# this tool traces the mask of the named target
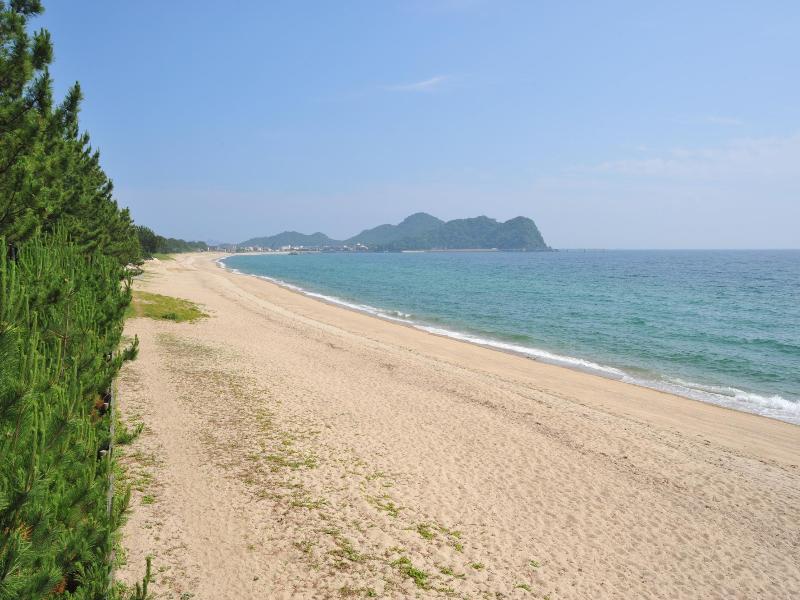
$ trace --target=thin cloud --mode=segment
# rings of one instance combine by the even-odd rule
[[[427,92],[432,91],[437,88],[449,78],[443,75],[441,76],[435,76],[428,79],[410,83],[390,85],[383,88],[388,91],[403,92]]]
[[[751,138],[733,140],[719,146],[692,148],[676,148],[661,155],[642,159],[628,159],[608,161],[593,166],[570,169],[570,175],[654,177],[703,180],[714,179],[738,179],[752,177],[768,180],[781,179],[796,179],[797,166],[800,162],[800,133],[783,137]]]

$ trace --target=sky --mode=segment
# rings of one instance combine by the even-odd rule
[[[50,0],[33,26],[50,29],[55,47],[54,77],[59,96],[77,79],[85,95],[80,121],[98,149],[120,205],[129,206],[135,220],[166,236],[233,242],[286,230],[322,231],[337,239],[423,210],[444,219],[484,215],[504,220],[520,215],[534,218],[549,245],[564,248],[799,248],[800,240],[800,3],[794,1],[556,2],[468,0],[260,1]]]

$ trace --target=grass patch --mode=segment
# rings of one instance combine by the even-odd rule
[[[314,469],[317,465],[316,459],[312,456],[303,456],[298,454],[294,457],[284,454],[269,454],[264,457],[265,460],[272,465],[274,469],[283,468],[288,468],[292,470],[304,469]]]
[[[450,567],[440,567],[440,573],[444,575],[460,579],[463,579],[467,576],[464,574],[456,574],[454,570]]]
[[[141,504],[146,505],[150,505],[154,503],[155,502],[155,498],[154,496],[150,494],[145,494],[141,499]]]
[[[296,495],[291,499],[290,506],[294,508],[319,509],[323,507],[327,504],[327,501],[323,499],[317,499],[315,500],[311,499],[306,495]]]
[[[431,526],[426,524],[417,524],[416,530],[423,539],[427,540],[431,540],[436,537],[435,533],[431,530]]]
[[[438,525],[437,528],[444,534],[453,538],[460,539],[462,535],[462,532],[458,530],[453,530],[441,525]]]
[[[396,505],[393,501],[389,499],[388,495],[385,495],[381,498],[370,496],[367,497],[367,501],[374,505],[375,507],[391,516],[396,518],[402,508]]]
[[[339,592],[341,596],[346,598],[349,597],[363,596],[368,597],[378,597],[377,592],[373,588],[365,587],[359,588],[355,588],[346,585],[340,588]]]
[[[448,586],[442,586],[444,587],[439,587],[434,589],[439,592],[448,596],[452,597],[457,595],[455,590],[452,587]]]
[[[523,584],[518,584],[514,587],[517,589],[521,589],[527,592],[532,593],[532,589],[530,585],[522,583]]]
[[[304,540],[300,541],[294,542],[294,546],[304,554],[309,556],[312,552],[316,543],[310,540]]]
[[[353,562],[362,562],[366,560],[367,556],[358,552],[353,546],[351,542],[337,533],[332,536],[337,547],[337,548],[328,552],[330,555]]]
[[[140,450],[137,450],[130,453],[130,458],[137,463],[140,467],[153,467],[157,465],[157,461],[156,457],[154,453],[146,453]]]
[[[139,423],[132,428],[130,430],[125,423],[118,419],[115,425],[115,443],[119,445],[126,445],[131,443],[136,439],[137,439],[142,432],[144,427],[144,423]]]
[[[371,482],[377,480],[381,480],[380,483],[381,486],[386,488],[393,487],[394,484],[389,475],[381,471],[376,471],[366,476],[366,482]]]
[[[404,556],[392,562],[391,565],[395,567],[405,576],[412,579],[417,587],[425,589],[428,587],[428,574],[421,570],[416,568],[407,557]]]
[[[166,253],[153,253],[151,258],[155,258],[161,261],[171,261],[175,260],[174,256],[172,254]]]
[[[176,322],[191,322],[208,315],[202,312],[196,304],[187,300],[153,293],[134,290],[132,304],[126,309],[126,318],[145,317],[160,320],[168,320]]]
[[[478,562],[474,562],[469,565],[474,569],[477,570],[481,570],[485,568],[485,564]]]
[[[458,552],[463,552],[463,544],[461,540],[462,532],[458,530],[452,529],[440,524],[436,524],[434,528],[446,536],[446,541]]]
[[[134,489],[140,492],[144,493],[148,486],[152,485],[153,479],[152,474],[146,471],[141,471],[137,473],[136,478],[132,480],[131,484]]]

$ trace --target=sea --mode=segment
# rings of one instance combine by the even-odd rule
[[[226,268],[268,280],[316,298],[434,333],[478,344],[735,409],[800,424],[800,250],[696,251],[570,251],[542,252],[303,253],[299,254],[234,255],[220,262]]]

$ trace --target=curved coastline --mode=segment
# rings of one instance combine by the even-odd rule
[[[137,335],[146,352],[128,365],[119,395],[124,409],[144,415],[152,428],[136,442],[143,456],[160,456],[153,468],[157,502],[137,502],[145,492],[134,489],[135,510],[125,532],[126,551],[135,566],[154,550],[171,572],[184,573],[214,597],[263,598],[265,588],[310,597],[338,596],[344,583],[361,588],[388,580],[390,598],[411,596],[418,588],[386,560],[353,564],[340,574],[340,538],[361,555],[381,557],[393,548],[407,548],[414,566],[436,578],[441,564],[483,564],[492,570],[491,582],[475,569],[449,583],[472,597],[484,589],[511,597],[532,559],[542,566],[531,580],[539,592],[564,588],[582,597],[644,596],[655,590],[665,599],[766,593],[772,597],[797,596],[796,551],[799,428],[794,425],[496,351],[338,306],[255,277],[241,277],[213,263],[222,255],[197,253],[146,266],[149,277],[135,281],[138,290],[186,299],[201,305],[209,317],[190,323],[134,318],[126,322],[127,335]],[[309,556],[296,543],[307,538],[320,542]],[[431,524],[435,539],[420,538],[420,524]],[[122,568],[123,581],[136,581],[138,570]],[[318,577],[317,562],[340,577]],[[157,530],[145,526],[155,518],[164,524]],[[332,522],[343,527],[319,537]],[[747,556],[744,567],[729,556]]]
[[[677,379],[660,381],[632,375],[618,368],[601,364],[590,360],[557,354],[545,350],[482,337],[472,334],[413,320],[412,315],[398,311],[377,308],[367,304],[358,304],[333,296],[317,292],[276,278],[243,271],[228,266],[225,261],[234,255],[219,258],[214,262],[220,267],[231,273],[253,277],[269,282],[296,293],[328,304],[413,328],[427,333],[476,345],[489,349],[512,354],[554,366],[562,367],[685,398],[691,400],[715,405],[727,409],[782,421],[794,425],[800,425],[800,404],[778,396],[769,397],[744,391],[731,387],[711,386]]]

